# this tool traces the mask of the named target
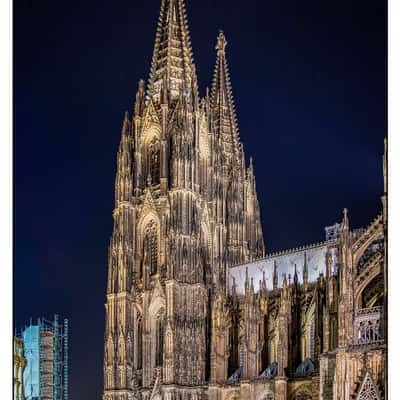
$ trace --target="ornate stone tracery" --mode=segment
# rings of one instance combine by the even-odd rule
[[[148,145],[147,159],[149,175],[151,179],[151,184],[155,185],[159,184],[160,178],[160,143],[157,138],[153,138],[153,139]]]
[[[357,395],[356,400],[381,400],[381,398],[378,390],[371,377],[369,373],[367,372],[365,376],[359,391]]]
[[[148,268],[148,270],[151,275],[157,273],[158,259],[158,242],[157,235],[158,237],[157,227],[156,223],[151,219],[147,224],[144,232],[143,247],[143,258],[144,266]]]
[[[203,99],[199,97],[183,0],[162,0],[150,76],[147,91],[143,80],[139,84],[132,118],[125,114],[118,154],[115,193],[114,228],[109,250],[104,358],[104,400],[160,399],[171,400],[213,400],[234,397],[252,400],[326,400],[355,398],[360,371],[364,368],[372,371],[370,379],[380,384],[384,381],[385,343],[386,262],[385,212],[374,220],[367,229],[350,231],[347,209],[342,221],[327,229],[327,242],[264,257],[264,244],[253,162],[246,167],[243,145],[240,141],[226,55],[227,40],[222,32],[218,35],[216,61],[211,90]],[[380,400],[376,387],[365,380],[357,400]],[[304,265],[300,274],[295,265]]]
[[[383,311],[383,307],[374,307],[370,308],[357,310],[355,317],[354,326],[354,340],[355,344],[360,345],[379,343],[383,342],[384,339],[382,329]]]

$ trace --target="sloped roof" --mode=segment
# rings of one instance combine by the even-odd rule
[[[299,283],[303,284],[303,279],[304,257],[306,256],[307,267],[308,271],[308,283],[315,282],[322,273],[325,277],[326,269],[326,254],[328,250],[331,252],[333,261],[332,266],[333,270],[332,273],[335,273],[337,269],[337,249],[332,247],[333,242],[324,242],[289,250],[268,255],[264,258],[249,263],[231,267],[229,271],[229,287],[232,288],[233,278],[235,279],[236,291],[239,295],[244,293],[244,287],[246,268],[248,269],[249,281],[253,277],[255,293],[259,291],[259,281],[263,279],[263,273],[265,273],[268,291],[273,289],[273,282],[274,264],[277,264],[278,287],[282,287],[283,278],[283,274],[289,275],[293,278],[294,270],[296,265]]]

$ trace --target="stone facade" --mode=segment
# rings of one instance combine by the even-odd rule
[[[384,329],[386,298],[386,244],[384,237],[386,222],[386,196],[383,197],[384,211],[366,230],[351,231],[346,210],[341,224],[329,230],[329,238],[325,243],[265,256],[253,164],[246,167],[243,146],[240,142],[226,56],[226,40],[222,31],[217,37],[215,69],[211,89],[200,99],[183,0],[162,0],[149,81],[146,89],[143,81],[139,82],[132,116],[125,114],[118,153],[115,192],[114,226],[109,248],[104,363],[104,400],[161,399],[176,400],[218,400],[241,399],[255,400],[358,399],[380,399],[384,397],[386,354]]]
[[[24,353],[24,343],[22,339],[14,337],[13,342],[13,396],[14,400],[24,400],[24,387],[23,376],[24,370],[26,366],[26,359]]]

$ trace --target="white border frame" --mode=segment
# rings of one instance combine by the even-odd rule
[[[1,259],[0,266],[1,319],[0,330],[1,351],[0,364],[0,385],[2,398],[11,400],[13,388],[13,366],[12,362],[13,352],[12,339],[13,327],[12,304],[12,181],[12,7],[11,0],[2,0],[0,4],[0,47],[1,51],[0,76],[0,180],[1,184],[0,195],[0,255]]]
[[[11,0],[1,0],[0,5],[0,48],[1,52],[0,75],[0,181],[1,185],[0,194],[0,242],[1,276],[0,280],[1,308],[0,340],[1,346],[0,369],[0,386],[3,399],[12,399],[12,336],[13,330],[12,301],[12,253],[13,249],[12,236],[12,85],[12,9]],[[395,399],[395,386],[396,371],[391,374],[397,364],[396,357],[400,355],[400,341],[396,340],[400,332],[400,323],[396,306],[400,305],[400,290],[398,286],[400,282],[400,243],[397,235],[400,224],[400,167],[398,161],[400,154],[400,59],[399,55],[400,39],[400,0],[388,0],[388,29],[389,39],[388,44],[389,56],[388,60],[389,84],[388,88],[389,126],[388,150],[389,198],[389,232],[388,236],[389,242],[389,338],[388,348],[389,370],[389,397]]]
[[[395,392],[397,386],[395,381],[398,367],[397,358],[400,354],[400,343],[398,339],[400,332],[400,325],[398,308],[400,304],[400,292],[399,288],[400,276],[399,262],[400,258],[399,228],[400,220],[400,169],[398,160],[400,153],[400,55],[399,51],[400,39],[400,27],[398,23],[400,16],[400,2],[396,0],[389,0],[388,5],[388,124],[388,245],[388,335],[388,389],[390,399],[395,399],[399,396]]]

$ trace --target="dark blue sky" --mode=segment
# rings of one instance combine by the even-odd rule
[[[70,318],[71,334],[70,391],[72,400],[99,400],[101,394],[105,291],[108,241],[111,234],[116,154],[124,110],[132,110],[138,79],[148,77],[160,0],[84,0],[14,0],[14,326],[19,327],[32,316],[59,314]],[[253,155],[267,252],[323,240],[325,226],[340,220],[343,207],[348,207],[352,227],[365,226],[379,212],[382,183],[381,157],[387,126],[387,68],[386,1],[358,0],[290,0],[284,1],[186,0],[195,61],[202,95],[211,79],[215,58],[214,47],[218,30],[223,28],[228,40],[227,51],[241,135],[247,157]]]

